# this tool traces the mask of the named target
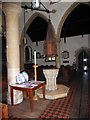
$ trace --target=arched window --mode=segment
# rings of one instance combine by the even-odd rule
[[[25,46],[24,51],[24,63],[31,63],[32,61],[32,48],[29,46]]]

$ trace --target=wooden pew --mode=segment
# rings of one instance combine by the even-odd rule
[[[0,120],[3,119],[1,120],[8,119],[8,105],[3,103],[0,103]]]

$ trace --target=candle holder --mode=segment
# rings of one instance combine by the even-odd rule
[[[36,64],[32,67],[34,67],[34,77],[36,83],[37,81],[37,70],[36,70],[38,66]],[[37,91],[35,89],[35,94],[33,98],[33,100],[38,100],[39,98],[37,95]]]
[[[34,77],[35,83],[37,80],[37,68],[38,66],[37,65],[33,65],[34,69]]]

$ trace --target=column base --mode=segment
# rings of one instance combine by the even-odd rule
[[[52,91],[45,90],[45,98],[48,99],[52,100],[55,99],[65,97],[68,95],[69,87],[68,87],[64,85],[57,85],[57,89],[55,90],[50,90]],[[40,89],[37,90],[37,95],[41,98],[43,98],[42,90]]]

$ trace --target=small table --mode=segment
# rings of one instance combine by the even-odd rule
[[[41,87],[42,89],[43,95],[43,99],[45,99],[45,82],[43,81],[35,81],[37,82],[33,81],[33,83],[31,80],[30,82],[26,82],[21,84],[18,84],[10,85],[10,89],[11,99],[11,105],[13,105],[13,90],[14,90],[26,91],[28,93],[30,100],[30,107],[32,113],[34,108],[33,105],[33,92],[39,88]]]

